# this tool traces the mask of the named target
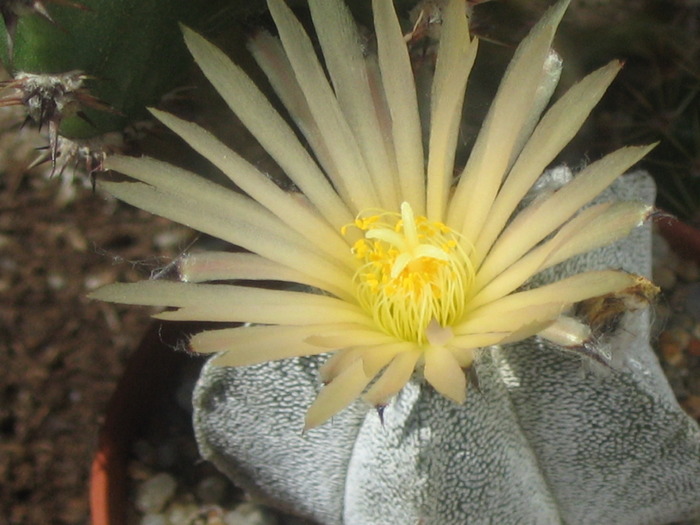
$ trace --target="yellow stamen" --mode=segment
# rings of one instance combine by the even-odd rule
[[[354,276],[358,300],[385,332],[400,339],[421,344],[428,343],[427,326],[448,327],[461,319],[468,294],[474,278],[474,270],[459,234],[440,222],[430,221],[424,216],[415,216],[410,205],[405,201],[401,206],[401,213],[383,212],[355,219],[354,226],[364,232],[364,237],[353,244],[352,253],[363,263]]]

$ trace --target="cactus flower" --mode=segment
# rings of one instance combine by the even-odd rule
[[[235,113],[291,180],[296,190],[288,192],[201,127],[154,109],[153,114],[229,177],[242,194],[152,158],[111,157],[106,166],[139,181],[102,183],[117,198],[239,246],[247,251],[188,253],[179,262],[180,282],[161,280],[109,285],[92,296],[113,302],[174,307],[155,316],[160,319],[245,323],[195,334],[189,342],[195,352],[216,353],[216,365],[245,366],[272,360],[330,353],[319,375],[324,385],[306,415],[305,429],[323,423],[360,396],[371,406],[384,408],[412,377],[419,376],[444,396],[460,404],[466,400],[467,370],[489,347],[538,336],[591,355],[591,324],[573,308],[577,303],[601,296],[621,297],[635,289],[652,296],[654,287],[643,278],[614,269],[583,272],[539,287],[532,278],[547,268],[626,236],[653,212],[647,204],[632,202],[589,203],[653,147],[624,147],[588,165],[565,184],[522,205],[523,198],[583,123],[621,67],[617,60],[588,75],[546,109],[563,65],[550,46],[568,1],[553,6],[520,45],[504,76],[465,166],[456,166],[455,157],[465,92],[479,42],[469,34],[464,0],[447,0],[443,9],[427,125],[422,125],[409,51],[391,0],[372,1],[377,45],[366,45],[342,0],[308,0],[324,62],[320,62],[310,38],[283,0],[267,1],[280,38],[262,32],[253,37],[249,48],[295,124],[291,127],[244,72],[213,45],[186,28],[185,41],[201,69]],[[269,280],[297,285],[270,289]],[[265,287],[250,286],[250,281],[265,281]]]

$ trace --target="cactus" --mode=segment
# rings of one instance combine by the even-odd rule
[[[85,0],[81,3],[55,0],[50,7],[37,0],[3,0],[0,7],[5,22],[4,35],[0,35],[0,57],[13,77],[4,86],[15,90],[3,99],[0,105],[24,104],[28,111],[28,117],[49,129],[51,156],[55,163],[61,137],[73,140],[93,139],[106,133],[123,130],[127,125],[145,117],[145,107],[157,103],[162,96],[185,81],[192,63],[185,51],[178,26],[180,22],[197,27],[222,10],[224,5],[222,1],[198,0]]]

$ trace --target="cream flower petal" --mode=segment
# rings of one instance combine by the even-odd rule
[[[338,412],[347,406],[360,395],[371,379],[364,372],[362,361],[357,360],[321,389],[317,397],[308,410],[305,417],[304,431],[319,425],[329,419]]]
[[[532,336],[541,334],[557,322],[550,319],[543,320],[538,320],[526,325],[525,325],[518,330],[512,333],[499,342],[499,345],[505,345],[523,340]],[[560,316],[560,320],[565,316]]]
[[[363,395],[364,400],[374,406],[380,406],[386,404],[390,398],[400,391],[410,378],[414,371],[416,364],[422,353],[419,349],[414,346],[414,349],[405,351],[395,356],[381,375]]]
[[[377,345],[395,342],[395,338],[375,328],[355,325],[350,325],[341,329],[329,330],[318,330],[316,335],[309,336],[306,340],[308,343],[325,348],[338,348],[352,346]]]
[[[361,353],[365,373],[369,376],[374,377],[395,358],[399,354],[409,353],[417,349],[417,345],[412,342],[396,342],[395,340],[387,344],[382,344],[364,348]]]
[[[474,349],[496,345],[513,333],[508,331],[496,332],[493,331],[487,332],[482,331],[477,333],[470,333],[463,335],[458,334],[451,340],[447,346],[454,350],[463,350]]]
[[[497,316],[508,315],[512,312],[529,307],[534,307],[548,303],[571,304],[590,298],[617,292],[635,286],[639,280],[638,276],[617,271],[608,270],[585,272],[571,276],[556,282],[521,292],[514,293],[477,308],[468,314],[470,322],[480,317],[485,319]]]
[[[215,353],[230,350],[253,353],[259,346],[269,346],[279,344],[283,347],[285,341],[297,343],[308,346],[303,340],[316,333],[321,328],[328,329],[332,326],[314,324],[301,326],[269,325],[241,326],[233,328],[228,328],[204,331],[192,336],[190,340],[190,346],[195,352],[204,353]],[[316,353],[321,353],[316,346]]]
[[[590,251],[627,236],[635,228],[641,226],[654,210],[653,206],[637,202],[618,202],[612,204],[602,213],[586,221],[580,221],[573,225],[575,219],[561,229],[555,237],[557,242],[552,242],[553,248],[539,270],[543,270],[579,254]]]
[[[203,72],[242,122],[291,179],[304,193],[319,211],[334,227],[339,228],[353,219],[355,211],[350,211],[347,205],[330,185],[323,174],[301,144],[294,133],[280,116],[267,99],[241,69],[230,61],[227,56],[200,36],[187,28],[183,28],[186,44]]]
[[[235,280],[276,280],[306,284],[315,288],[318,284],[312,277],[255,254],[238,252],[210,252],[190,253],[184,256],[178,261],[178,271],[182,281],[194,283],[212,281]]]
[[[173,320],[190,320],[286,324],[353,323],[371,325],[371,319],[358,307],[336,298],[310,293],[272,290],[220,284],[200,284],[159,281],[146,281],[139,283],[129,284],[119,283],[106,286],[92,293],[90,297],[100,300],[150,306],[165,305],[182,308],[180,310],[158,314],[157,318]]]
[[[323,383],[329,383],[338,375],[345,370],[355,361],[361,359],[363,353],[366,348],[362,347],[353,346],[351,347],[337,349],[321,366],[319,370],[319,377]]]
[[[484,283],[488,282],[573,215],[583,206],[605,189],[621,174],[648,153],[655,145],[622,148],[589,165],[569,183],[542,202],[534,203],[519,214],[498,239],[489,254],[485,259],[477,275],[478,282]]]
[[[573,318],[565,316],[561,316],[546,328],[538,332],[538,336],[564,347],[576,347],[584,345],[591,338],[591,330],[589,326]]]
[[[352,292],[351,273],[333,267],[329,261],[309,252],[285,237],[280,237],[279,233],[285,230],[284,226],[278,229],[261,227],[265,221],[251,222],[254,212],[249,218],[237,220],[235,214],[225,212],[221,205],[216,206],[212,203],[201,210],[189,207],[191,200],[183,195],[173,195],[148,185],[137,183],[119,183],[103,182],[100,186],[119,199],[153,213],[163,216],[268,257],[272,260],[301,272],[314,276],[322,289],[345,289],[344,295]],[[247,202],[234,193],[229,192],[232,201],[226,208],[236,208],[239,212],[245,209]],[[199,202],[206,202],[205,197]]]
[[[554,34],[569,2],[564,0],[551,8],[519,46],[504,76],[460,180],[457,185],[448,215],[448,223],[456,226],[469,242],[474,242],[485,222],[494,197],[516,152],[515,147],[520,141],[522,128],[531,123],[533,107],[542,78],[542,70],[547,59]]]
[[[216,357],[215,365],[223,366],[247,366],[292,357],[306,356],[319,354],[325,352],[320,347],[304,342],[305,337],[317,330],[319,325],[309,326],[262,326],[244,327],[206,331],[195,335],[190,340],[190,346],[193,351],[201,353],[225,352]]]
[[[299,84],[305,96],[312,114],[324,138],[328,150],[336,166],[339,179],[333,181],[338,192],[349,203],[353,204],[352,209],[357,213],[366,207],[375,207],[379,205],[379,199],[366,165],[354,136],[342,112],[317,58],[312,44],[301,25],[282,0],[268,0],[268,6],[277,26],[282,41]]]
[[[478,292],[470,301],[470,305],[474,308],[492,301],[513,291],[537,273],[574,256],[606,245],[629,234],[632,229],[641,225],[654,209],[650,206],[642,203],[628,202],[604,203],[586,209],[560,229],[552,239],[534,249],[521,258],[481,289],[481,281],[477,278],[473,289]]]
[[[267,77],[276,94],[280,99],[297,127],[309,144],[317,160],[331,180],[338,180],[339,175],[323,136],[312,114],[303,92],[297,81],[296,77],[279,38],[274,37],[265,31],[259,31],[247,44],[256,61]],[[342,225],[334,222],[339,229]]]
[[[380,202],[385,209],[395,209],[400,205],[398,178],[396,171],[396,161],[390,157],[395,152],[386,150],[369,84],[368,74],[359,33],[346,5],[341,0],[310,0],[309,4],[325,60],[341,110],[353,132],[371,175],[372,180],[378,191]]]
[[[554,50],[550,49],[545,60],[542,68],[541,77],[532,103],[532,107],[528,117],[521,128],[519,135],[514,144],[509,166],[512,166],[522,151],[524,146],[529,140],[539,122],[543,111],[547,107],[560,79],[563,67],[563,61],[560,55]],[[491,212],[488,214],[490,219]]]
[[[614,61],[590,74],[567,91],[543,116],[508,175],[493,204],[489,218],[474,245],[474,264],[478,267],[518,204],[543,171],[568,142],[572,139],[621,68],[621,62]]]
[[[271,180],[201,127],[158,110],[151,110],[155,117],[186,141],[190,146],[215,165],[239,187],[251,197],[300,234],[313,242],[314,247],[323,249],[326,255],[341,264],[354,268],[351,260],[342,256],[347,249],[347,243],[333,227],[302,200],[283,190]]]
[[[212,281],[250,280],[281,281],[292,283],[297,283],[324,290],[338,297],[351,303],[355,302],[355,295],[349,294],[340,287],[336,287],[322,281],[307,273],[303,273],[255,254],[247,253],[212,252],[199,252],[186,255],[179,259],[177,267],[180,278],[183,282],[189,282],[194,283]]]
[[[454,332],[456,336],[471,334],[487,333],[491,332],[502,333],[510,333],[518,330],[522,327],[536,321],[540,321],[544,319],[556,319],[562,311],[567,302],[563,301],[553,301],[542,304],[528,304],[528,306],[515,310],[510,310],[504,315],[496,315],[485,317],[479,315],[477,310],[474,317],[468,316],[465,321],[454,327]],[[455,345],[454,340],[449,343]]]
[[[462,0],[450,0],[445,8],[443,16],[442,38],[437,57],[436,69],[431,92],[431,110],[430,133],[427,172],[427,217],[436,221],[443,221],[454,169],[454,161],[465,91],[468,78],[475,60],[478,47],[478,40],[470,38],[467,19],[464,15],[465,5]]]
[[[372,3],[377,40],[379,64],[387,102],[391,116],[396,159],[398,163],[402,200],[410,202],[417,214],[423,214],[425,210],[425,201],[424,162],[421,129],[414,79],[410,61],[401,30],[392,2],[385,0],[373,0]]]
[[[460,364],[453,354],[449,350],[442,346],[435,346],[429,345],[424,352],[424,376],[427,382],[431,384],[440,394],[459,403],[463,403],[466,399],[466,378]]]
[[[372,378],[394,358],[398,354],[410,351],[416,349],[416,344],[409,342],[398,342],[394,341],[384,344],[375,344],[356,346],[342,348],[334,353],[321,367],[319,371],[319,376],[324,383],[329,383],[351,364],[358,360],[362,362],[364,371],[367,376]]]

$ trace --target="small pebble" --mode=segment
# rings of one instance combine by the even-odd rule
[[[677,281],[676,275],[674,271],[670,268],[666,266],[663,266],[655,269],[654,268],[653,277],[654,282],[664,290],[671,290],[675,285]]]
[[[220,476],[208,476],[199,482],[196,489],[196,495],[201,502],[207,504],[217,504],[222,503],[226,494],[228,483],[225,479]]]
[[[675,269],[678,276],[682,279],[687,282],[694,282],[700,280],[700,272],[697,264],[693,261],[681,261],[677,264]]]
[[[683,329],[677,328],[672,328],[666,331],[666,332],[674,342],[678,345],[681,350],[685,350],[690,343],[691,339],[691,334],[687,331]]]
[[[684,356],[683,351],[690,341],[690,335],[686,332],[676,328],[672,328],[661,333],[659,337],[659,344],[661,352],[666,362],[674,366],[678,366],[682,364],[684,360]]]
[[[168,523],[171,525],[190,525],[195,518],[200,515],[200,510],[199,506],[193,503],[185,503],[175,502],[168,508],[167,513]]]
[[[54,291],[58,291],[64,289],[66,285],[66,280],[64,276],[58,273],[50,273],[47,277],[47,283],[49,288]]]
[[[132,450],[137,459],[142,463],[149,465],[153,465],[155,462],[156,453],[155,449],[148,441],[144,440],[138,440],[132,445]]]
[[[177,485],[175,479],[169,473],[159,473],[142,483],[138,488],[136,499],[136,505],[139,510],[145,513],[159,513],[174,496]]]
[[[141,518],[140,525],[169,525],[167,518],[161,514],[154,514],[150,513],[146,514]]]
[[[278,525],[278,521],[273,514],[262,507],[251,503],[243,503],[231,511],[226,513],[224,517],[224,521],[226,525]]]
[[[176,464],[178,457],[178,451],[176,445],[171,441],[165,441],[158,446],[156,450],[156,459],[158,468],[167,469]]]

